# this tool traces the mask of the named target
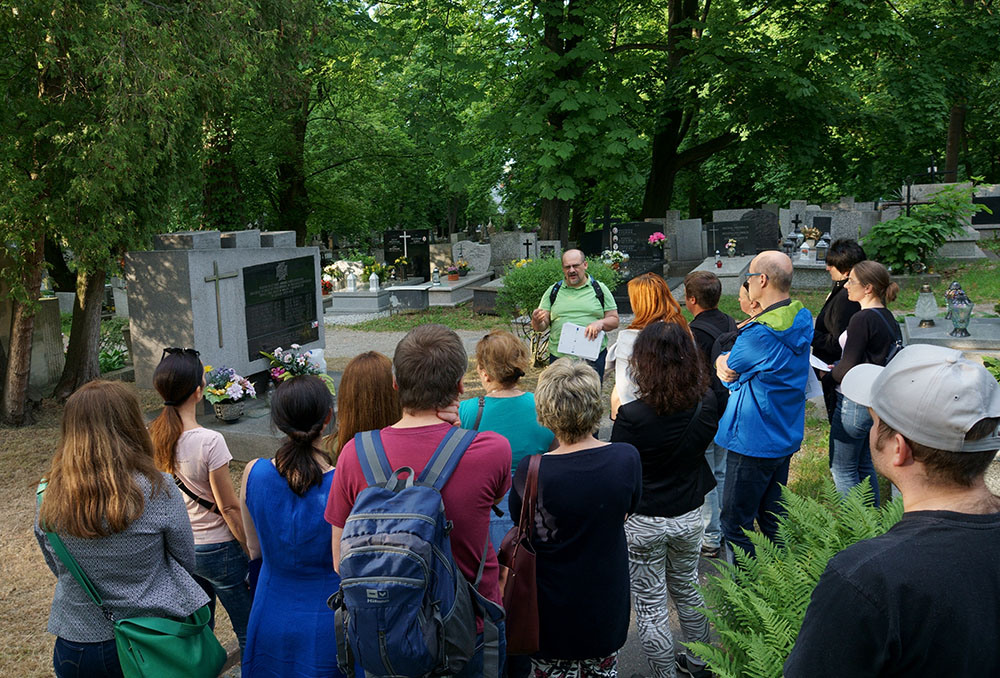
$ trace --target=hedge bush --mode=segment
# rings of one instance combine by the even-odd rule
[[[561,257],[550,256],[534,260],[522,260],[522,265],[511,264],[507,267],[503,280],[503,286],[497,294],[497,311],[502,314],[509,314],[514,317],[530,314],[538,306],[543,294],[553,283],[563,278]],[[588,273],[597,280],[604,283],[609,289],[614,290],[621,280],[619,273],[603,263],[600,259],[588,257]]]

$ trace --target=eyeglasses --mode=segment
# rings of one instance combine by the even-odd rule
[[[200,357],[200,352],[191,348],[169,347],[164,347],[161,357],[161,360],[168,355],[181,354],[187,354],[196,357]]]
[[[757,276],[763,276],[767,279],[768,275],[761,272],[748,272],[743,275],[748,279]]]
[[[861,285],[860,281],[854,279],[848,278],[845,281],[844,285],[847,286],[852,286]]]

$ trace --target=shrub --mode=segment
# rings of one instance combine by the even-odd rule
[[[902,517],[902,501],[898,498],[881,509],[872,506],[872,491],[867,482],[858,485],[842,500],[831,480],[827,480],[820,499],[800,496],[783,487],[781,503],[788,513],[779,520],[776,545],[757,532],[749,535],[756,551],[756,560],[739,551],[737,555],[738,566],[719,561],[720,576],[711,575],[702,590],[707,607],[706,614],[715,627],[721,647],[700,643],[689,644],[690,650],[703,659],[718,678],[781,678],[783,664],[793,647],[813,590],[831,557],[853,543],[882,534]]]
[[[914,207],[910,216],[902,215],[894,219],[874,225],[863,244],[869,257],[882,263],[895,273],[921,273],[926,269],[930,259],[949,237],[961,232],[964,224],[976,213],[983,210],[989,211],[985,205],[972,203],[975,188],[970,184],[953,184],[945,187],[931,195],[931,203]]]
[[[531,313],[536,308],[548,287],[563,277],[560,257],[551,256],[535,260],[522,260],[508,267],[503,278],[503,286],[497,294],[497,308],[500,313],[509,314],[515,317]],[[620,275],[606,264],[595,258],[588,258],[588,273],[613,291],[621,279]]]
[[[103,374],[125,367],[127,355],[124,348],[113,346],[114,347],[104,348],[100,349],[98,359],[100,372]]]

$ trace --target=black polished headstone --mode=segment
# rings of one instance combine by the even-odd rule
[[[248,267],[243,269],[248,356],[250,360],[260,359],[260,351],[272,352],[278,347],[288,348],[290,344],[305,344],[319,340],[316,296],[318,284],[315,273],[315,258],[307,256]]]
[[[767,210],[757,209],[747,211],[739,221],[710,222],[703,226],[707,234],[709,254],[713,256],[715,251],[724,252],[726,243],[731,238],[736,240],[736,255],[754,255],[763,251],[779,248],[780,230],[778,216]]]
[[[384,255],[386,264],[392,266],[397,258],[402,257],[405,253],[409,262],[407,272],[409,276],[422,278],[425,282],[430,279],[430,229],[410,229],[408,230],[393,230],[385,231],[383,235]],[[406,245],[404,246],[404,235]]]
[[[996,224],[1000,223],[1000,197],[986,196],[988,197],[973,197],[973,203],[978,204],[982,204],[989,208],[992,212],[991,214],[984,211],[978,212],[972,217],[971,222],[974,225],[981,225]]]
[[[600,256],[604,249],[608,249],[608,237],[609,233],[602,229],[583,233],[580,239],[579,248],[587,257],[595,257]]]
[[[626,222],[611,227],[611,249],[621,251],[629,255],[628,270],[628,279],[650,271],[661,273],[664,256],[663,247],[656,247],[649,244],[648,240],[653,233],[662,232],[663,226],[656,222]]]

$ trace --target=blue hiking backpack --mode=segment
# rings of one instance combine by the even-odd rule
[[[446,518],[441,492],[477,432],[451,427],[418,478],[410,466],[391,470],[378,430],[359,433],[354,437],[359,462],[368,485],[357,497],[341,536],[340,589],[327,603],[335,612],[338,663],[345,676],[354,677],[355,657],[367,676],[403,676],[413,678],[434,675],[455,675],[463,669],[476,652],[476,610],[484,619],[483,677],[496,678],[499,673],[499,622],[504,618],[503,608],[482,597],[476,589],[484,569],[489,541],[488,534],[475,583],[470,584],[454,562],[449,535],[454,524]]]

